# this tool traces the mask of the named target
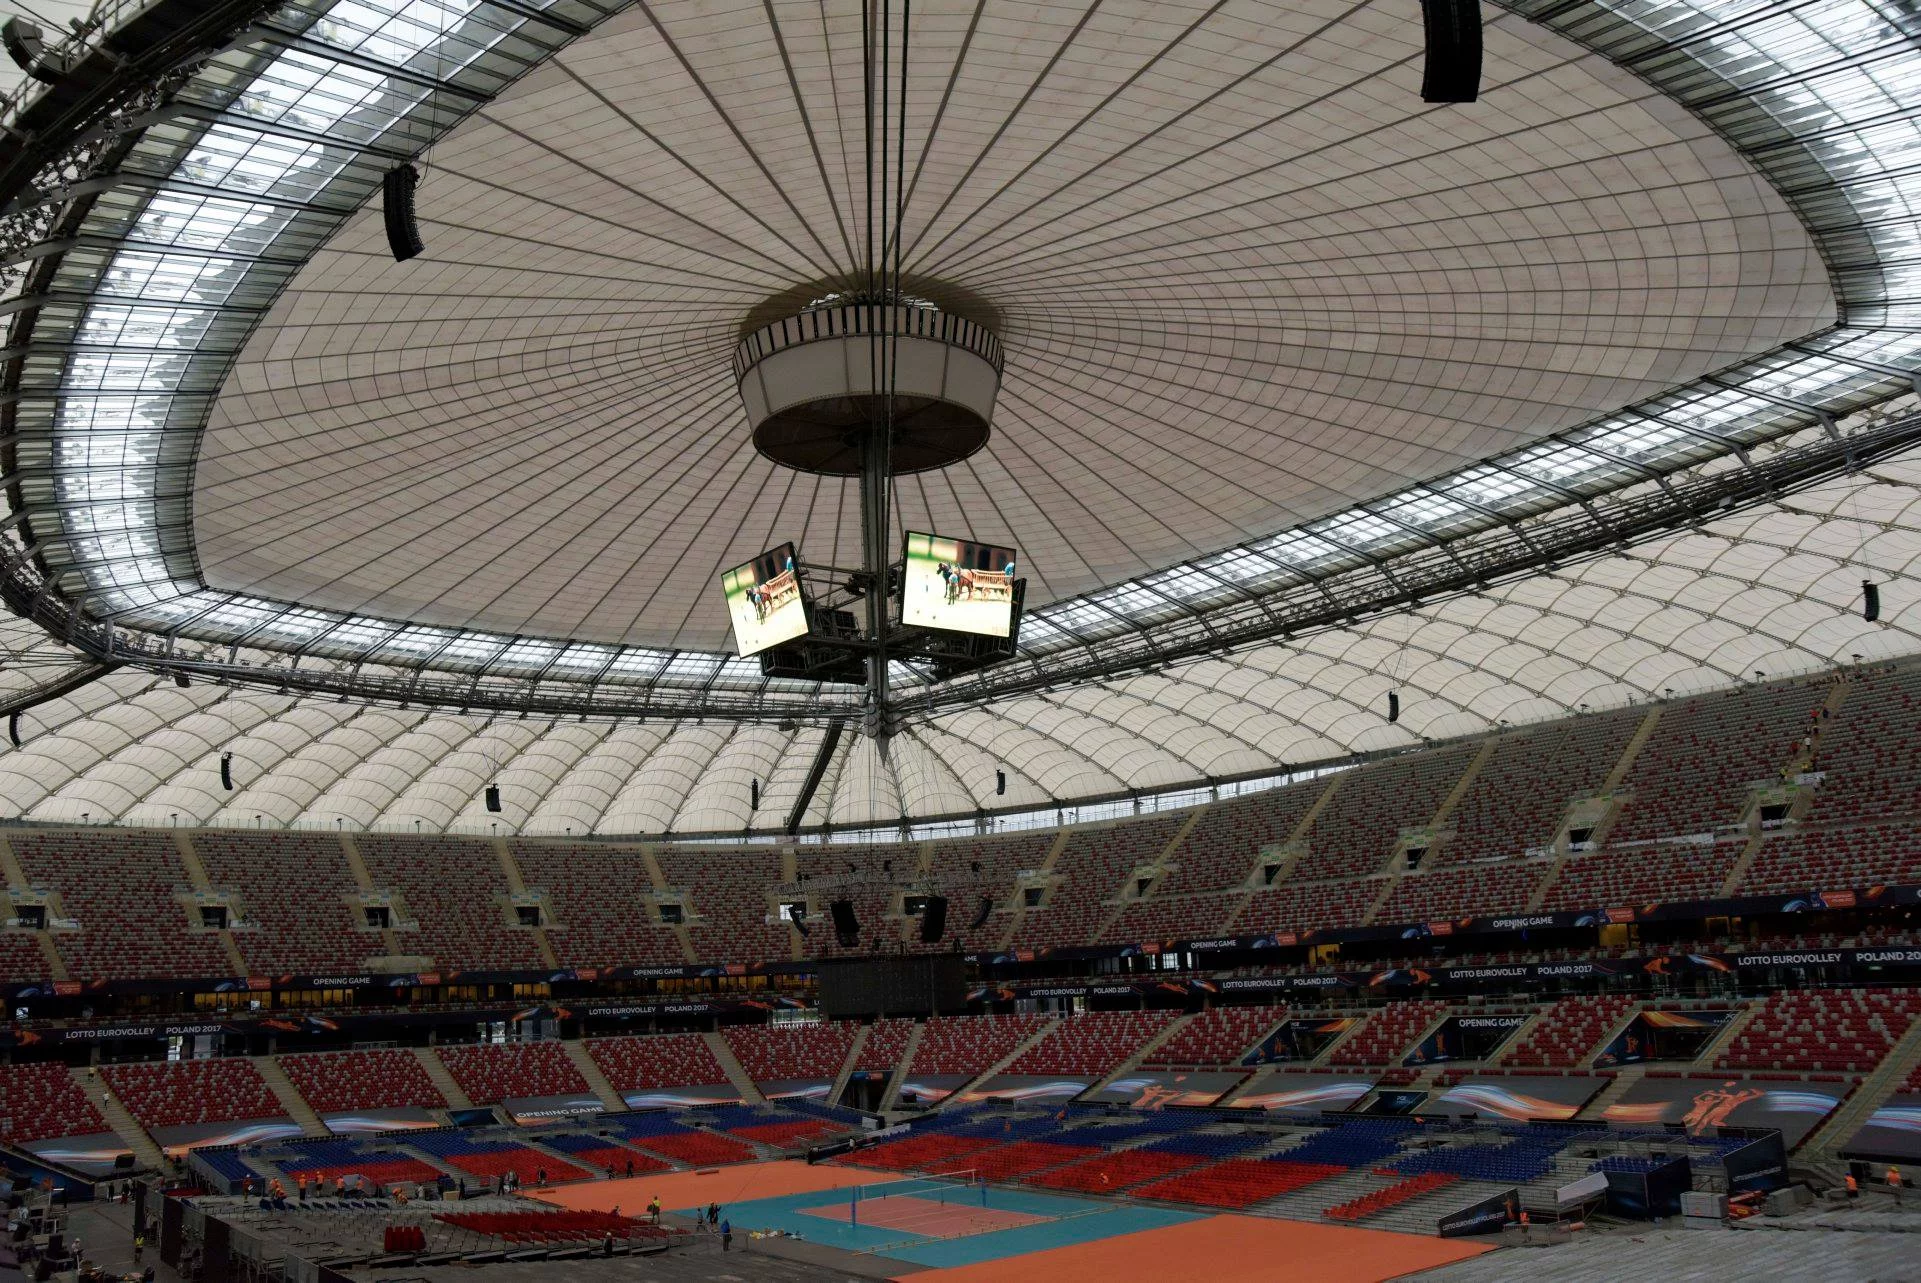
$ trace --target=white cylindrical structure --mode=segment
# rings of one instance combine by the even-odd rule
[[[892,472],[911,473],[948,466],[976,452],[987,442],[1002,366],[1002,351],[997,337],[980,325],[929,306],[898,303],[883,305],[846,301],[816,307],[750,332],[738,345],[733,365],[759,452],[785,466],[816,473],[853,476],[860,471],[861,441],[879,419],[878,403],[892,395]]]

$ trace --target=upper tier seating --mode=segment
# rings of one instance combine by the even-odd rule
[[[1532,862],[1449,867],[1405,874],[1374,916],[1374,922],[1387,923],[1439,921],[1524,908],[1534,888],[1549,869],[1546,862]]]
[[[418,1108],[433,1109],[445,1108],[447,1103],[416,1056],[405,1050],[386,1049],[280,1056],[276,1061],[300,1095],[318,1113],[368,1109]]]
[[[1041,868],[1057,836],[1053,830],[1033,830],[978,838],[960,838],[930,844],[928,874],[939,882],[950,901],[944,947],[985,948],[997,945],[1007,928],[1013,906],[1012,886],[1019,872]],[[984,897],[994,900],[995,910],[977,931],[969,930]]]
[[[1645,713],[1630,709],[1622,712],[1579,716],[1501,740],[1447,820],[1454,835],[1442,844],[1435,857],[1442,865],[1521,857],[1528,849],[1545,847],[1556,835],[1573,798],[1600,790]]]
[[[1176,1017],[1176,1013],[1162,1011],[1090,1012],[1064,1018],[1059,1027],[1014,1060],[1005,1071],[1014,1074],[1056,1074],[1102,1076],[1117,1068]]]
[[[192,835],[195,851],[215,888],[238,894],[245,920],[259,929],[234,932],[235,941],[253,974],[321,974],[358,966],[363,959],[386,952],[379,933],[357,929],[362,915],[349,899],[359,890],[337,835],[292,832],[260,833],[209,829]]]
[[[703,1037],[698,1034],[673,1034],[644,1037],[591,1038],[585,1041],[586,1050],[617,1092],[625,1093],[684,1086],[709,1086],[728,1082],[727,1075]]]
[[[1716,1067],[1836,1072],[1865,1074],[1875,1068],[1921,1012],[1921,991],[1876,989],[1842,990],[1805,989],[1776,992],[1766,997],[1759,1010],[1716,1061]]]
[[[36,983],[47,979],[54,973],[38,942],[38,933],[22,930],[0,930],[0,980],[9,983]]]
[[[1571,1067],[1584,1062],[1597,1051],[1597,1044],[1606,1033],[1621,1022],[1636,1004],[1634,997],[1624,995],[1584,995],[1565,998],[1553,1003],[1528,1032],[1502,1059],[1508,1066]]]
[[[111,1130],[103,1116],[63,1063],[0,1065],[0,1140],[17,1145],[63,1137],[104,1133]]]
[[[1478,752],[1478,745],[1463,744],[1428,752],[1408,753],[1365,768],[1342,773],[1332,798],[1318,816],[1307,839],[1308,852],[1290,876],[1292,880],[1357,877],[1382,870],[1402,829],[1430,825],[1442,803]]]
[[[1758,855],[1739,888],[1743,893],[1830,891],[1921,881],[1921,832],[1912,821],[1888,824],[1841,828],[1801,829],[1767,836]]]
[[[928,1021],[910,1067],[913,1073],[928,1075],[977,1075],[1003,1059],[1053,1019],[1038,1012],[961,1017],[937,1017]]]
[[[717,852],[664,845],[655,856],[668,885],[685,893],[690,901],[689,935],[698,960],[712,962],[735,960],[780,960],[789,958],[796,934],[785,922],[767,922],[771,909],[767,893],[782,883],[780,857],[773,849],[750,847]]]
[[[1222,801],[1206,808],[1177,848],[1172,861],[1179,866],[1160,881],[1156,894],[1192,894],[1243,890],[1255,872],[1262,847],[1285,843],[1330,783],[1327,778],[1315,778],[1282,788]]]
[[[525,1042],[517,1043],[439,1047],[436,1053],[465,1095],[476,1105],[497,1103],[507,1099],[573,1094],[590,1094],[591,1090],[559,1042]]]
[[[1146,1064],[1157,1067],[1236,1065],[1240,1057],[1286,1016],[1287,1008],[1274,1006],[1213,1007],[1192,1017],[1148,1058]]]
[[[832,1021],[816,1024],[794,1025],[740,1025],[724,1028],[723,1035],[748,1076],[757,1082],[788,1080],[837,1078],[847,1058],[859,1024],[847,1021]]]
[[[250,1059],[227,1059],[111,1065],[100,1070],[110,1089],[140,1124],[146,1129],[283,1116],[284,1110]]]
[[[1227,927],[1235,932],[1300,931],[1357,926],[1384,886],[1379,878],[1353,881],[1298,884],[1290,880],[1277,884],[1275,889],[1254,894],[1243,913]]]
[[[1327,1062],[1332,1065],[1351,1066],[1399,1066],[1404,1056],[1417,1038],[1448,1009],[1445,1001],[1423,999],[1398,1002],[1368,1014],[1362,1027],[1347,1038]]]
[[[1107,825],[1071,830],[1052,871],[1065,880],[1050,891],[1043,907],[1027,910],[1015,940],[1016,948],[1045,947],[1084,944],[1092,939],[1112,908],[1102,902],[1118,894],[1123,881],[1135,868],[1156,861],[1185,821],[1185,813],[1171,813]]]
[[[1630,906],[1652,902],[1716,898],[1741,851],[1740,844],[1731,842],[1705,846],[1673,846],[1605,852],[1567,861],[1547,894],[1543,908],[1572,910]]]
[[[889,880],[915,868],[919,857],[918,848],[906,846],[849,846],[807,849],[796,859],[797,872],[810,883],[823,878],[858,876],[857,885],[840,887],[824,897],[827,902],[844,897],[851,901],[860,929],[856,942],[843,946],[829,923],[810,931],[802,943],[808,957],[866,956],[880,949],[920,951],[948,948],[947,944],[924,945],[919,942],[919,921],[895,915],[897,898],[889,888]],[[826,902],[816,906],[825,911]]]
[[[80,931],[51,934],[73,977],[82,980],[157,977],[226,977],[236,970],[221,946],[217,933],[190,931],[187,907],[174,897],[189,881],[170,836],[139,831],[99,828],[73,832],[18,830],[9,839],[31,886],[58,892],[65,915],[80,922]]]
[[[868,1036],[855,1067],[862,1070],[877,1071],[888,1071],[900,1064],[915,1023],[912,1019],[887,1019],[874,1022],[869,1028]]]
[[[1808,818],[1845,821],[1868,817],[1921,815],[1921,773],[1914,770],[1914,745],[1921,742],[1921,669],[1911,668],[1896,673],[1862,676],[1847,692],[1839,710],[1822,724],[1814,766],[1825,775]]]
[[[681,963],[685,960],[674,930],[651,919],[647,897],[653,889],[640,851],[603,845],[518,842],[513,853],[527,889],[547,892],[554,925],[547,936],[561,964],[568,966]]]
[[[539,968],[543,963],[531,931],[509,926],[505,899],[510,893],[494,849],[487,843],[384,834],[361,834],[355,841],[376,888],[401,892],[407,912],[419,925],[419,931],[400,935],[402,949],[429,955],[440,968]]]
[[[1798,751],[1800,741],[1813,725],[1809,714],[1824,701],[1825,689],[1812,684],[1775,687],[1754,687],[1670,703],[1663,708],[1655,729],[1623,782],[1633,795],[1609,836],[1614,843],[1705,832],[1741,819],[1752,783],[1779,779]]]

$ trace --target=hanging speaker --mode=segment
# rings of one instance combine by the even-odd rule
[[[948,903],[946,897],[937,895],[927,898],[921,917],[920,939],[922,943],[936,943],[944,937]]]
[[[13,747],[18,748],[22,746],[22,740],[19,733],[20,714],[16,712],[9,715],[8,730],[9,737]]]
[[[1004,770],[996,770],[996,795],[1004,795],[1006,791],[1006,774]]]
[[[806,937],[810,932],[809,926],[805,920],[806,908],[805,902],[792,902],[786,906],[790,915],[790,924],[801,936]]]
[[[418,181],[418,171],[409,163],[387,171],[383,179],[383,211],[388,242],[395,261],[404,262],[423,252],[424,246],[419,236],[415,216],[414,199]]]
[[[993,897],[984,895],[981,899],[976,917],[970,924],[968,929],[970,933],[979,929],[985,924],[995,908]]]
[[[498,786],[490,784],[485,790],[485,807],[488,812],[495,813],[500,813],[502,809],[500,790]]]
[[[1880,612],[1880,597],[1878,585],[1870,581],[1863,580],[1862,584],[1863,596],[1863,617],[1866,622],[1877,622]]]
[[[1482,19],[1479,0],[1421,0],[1425,36],[1425,61],[1421,96],[1429,103],[1471,103],[1477,100],[1482,71],[1483,52]]]
[[[229,752],[222,752],[220,760],[220,777],[223,789],[227,791],[234,791],[232,776],[232,762],[233,754]]]
[[[190,687],[190,681],[188,677],[185,673],[177,672],[172,675],[176,686],[183,689]]]
[[[838,943],[844,948],[857,948],[859,937],[859,924],[852,900],[838,899],[831,902],[829,908]]]
[[[1391,723],[1398,722],[1400,714],[1400,699],[1397,692],[1390,691],[1387,696],[1388,706],[1387,720]]]
[[[750,797],[751,809],[758,810],[760,803],[760,797],[761,793],[759,780],[755,779],[750,782]]]

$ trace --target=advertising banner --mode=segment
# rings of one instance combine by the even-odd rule
[[[1086,1097],[1090,1101],[1124,1103],[1135,1109],[1156,1110],[1168,1105],[1206,1106],[1212,1104],[1246,1077],[1245,1073],[1160,1071],[1139,1070],[1122,1076]]]
[[[623,1094],[623,1101],[629,1109],[637,1110],[741,1103],[741,1095],[730,1083],[637,1090]]]
[[[1519,1218],[1519,1192],[1517,1187],[1490,1196],[1468,1207],[1457,1210],[1440,1218],[1437,1224],[1437,1233],[1442,1237],[1458,1237],[1499,1232],[1504,1226]]]
[[[958,1103],[968,1103],[993,1098],[1030,1102],[1064,1102],[1082,1094],[1094,1080],[1085,1077],[1018,1075],[1001,1074],[991,1077],[972,1088],[954,1094],[951,1099]]]
[[[1324,1019],[1288,1020],[1264,1038],[1261,1043],[1242,1057],[1241,1064],[1250,1066],[1312,1059],[1328,1042],[1346,1032],[1359,1022],[1359,1017],[1335,1017]]]
[[[1897,1094],[1876,1109],[1842,1149],[1845,1157],[1888,1161],[1921,1165],[1921,1094]]]
[[[1647,1061],[1651,1059],[1687,1057],[1733,1017],[1733,1010],[1697,1010],[1679,1011],[1652,1010],[1642,1012],[1610,1040],[1593,1062],[1596,1068],[1604,1068]]]
[[[1721,1126],[1780,1129],[1785,1145],[1791,1149],[1839,1104],[1843,1087],[1831,1083],[1755,1081],[1736,1077],[1680,1079],[1644,1079],[1630,1087],[1623,1097],[1603,1111],[1607,1121],[1645,1126],[1678,1124],[1691,1134],[1706,1134]]]
[[[176,1157],[196,1148],[264,1143],[298,1137],[303,1134],[300,1125],[289,1118],[274,1118],[176,1126],[150,1129],[151,1136],[167,1156]]]
[[[1403,1064],[1410,1067],[1461,1059],[1484,1060],[1526,1022],[1527,1016],[1511,1016],[1455,1016],[1444,1020],[1404,1057]]]
[[[767,1100],[805,1099],[825,1103],[833,1084],[832,1079],[805,1079],[756,1082],[756,1087]]]
[[[1229,1104],[1234,1108],[1308,1114],[1349,1110],[1377,1084],[1373,1077],[1300,1074],[1275,1074],[1256,1085],[1256,1089],[1243,1094]]]
[[[1429,1104],[1425,1112],[1490,1116],[1519,1121],[1572,1119],[1606,1083],[1606,1079],[1557,1077],[1475,1077],[1467,1078],[1444,1091]]]
[[[969,1080],[969,1075],[914,1075],[902,1084],[899,1093],[899,1098],[902,1104],[933,1104],[944,1100]]]
[[[1729,1195],[1782,1188],[1788,1184],[1786,1148],[1779,1133],[1769,1132],[1758,1136],[1747,1145],[1722,1155],[1722,1163],[1727,1181],[1726,1191]]]
[[[606,1105],[592,1092],[505,1099],[500,1104],[512,1122],[522,1125],[540,1123],[562,1118],[605,1112]]]
[[[116,1133],[104,1132],[64,1137],[27,1143],[21,1147],[41,1159],[93,1175],[113,1175],[117,1157],[132,1151]]]
[[[395,1131],[432,1129],[443,1125],[428,1111],[421,1108],[393,1108],[383,1109],[345,1111],[321,1114],[322,1121],[329,1132],[338,1135],[374,1134]]]

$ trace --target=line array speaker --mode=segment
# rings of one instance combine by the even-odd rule
[[[831,902],[829,908],[838,943],[843,948],[858,948],[860,926],[852,900],[838,899]]]
[[[1421,0],[1425,38],[1425,58],[1422,91],[1423,100],[1432,103],[1470,103],[1477,100],[1483,61],[1482,17],[1479,0]]]
[[[488,812],[497,813],[502,812],[501,795],[498,785],[489,784],[485,790],[485,807]]]
[[[1397,692],[1390,691],[1387,696],[1388,704],[1388,711],[1387,720],[1391,723],[1398,722],[1401,710],[1400,699]]]
[[[1862,584],[1863,594],[1863,617],[1865,622],[1876,622],[1880,614],[1880,597],[1878,585],[1871,581],[1864,580]]]
[[[417,229],[414,205],[414,197],[418,182],[418,171],[409,163],[388,170],[383,179],[383,210],[387,239],[395,261],[404,262],[423,252],[424,248]]]
[[[975,918],[970,924],[968,929],[970,933],[979,930],[986,922],[993,912],[994,906],[993,896],[983,895]]]
[[[937,895],[927,898],[921,918],[921,927],[920,938],[922,943],[936,943],[944,937],[948,904],[947,897]]]
[[[232,776],[232,762],[233,754],[229,752],[222,752],[220,760],[220,777],[223,789],[227,791],[233,791],[234,787]]]

